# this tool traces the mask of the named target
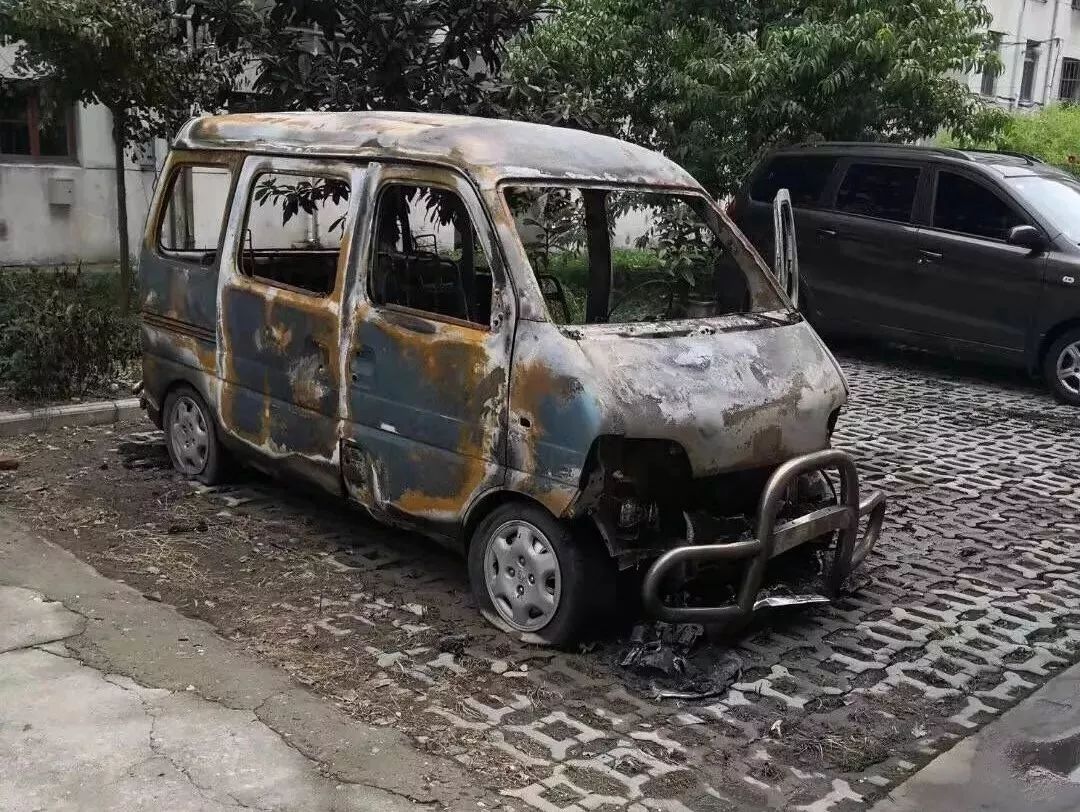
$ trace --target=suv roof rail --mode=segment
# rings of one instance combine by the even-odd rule
[[[794,146],[798,148],[833,147],[853,147],[904,150],[922,152],[933,152],[965,160],[971,160],[970,156],[960,149],[933,145],[916,145],[891,142],[859,141],[823,141],[821,142],[806,142]]]
[[[798,148],[833,147],[847,147],[876,148],[930,152],[955,158],[970,161],[974,160],[973,155],[1000,155],[1024,160],[1030,165],[1045,163],[1041,159],[1031,154],[1013,151],[970,148],[966,149],[933,145],[916,145],[891,142],[857,141],[823,141],[821,142],[805,142],[794,146]]]
[[[966,149],[965,152],[983,155],[1001,155],[1025,160],[1031,165],[1045,163],[1041,159],[1031,154],[1013,151],[1001,150],[975,149]]]

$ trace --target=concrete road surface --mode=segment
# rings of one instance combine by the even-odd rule
[[[0,809],[10,812],[37,810],[199,810],[203,812],[249,808],[277,810],[405,810],[420,806],[473,808],[464,777],[453,763],[419,752],[394,731],[361,725],[289,681],[288,676],[243,656],[205,626],[102,576],[67,553],[0,519]]]

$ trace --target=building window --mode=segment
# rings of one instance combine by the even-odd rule
[[[1020,91],[1020,102],[1031,102],[1033,98],[1035,77],[1039,59],[1040,45],[1038,41],[1029,40],[1026,45]]]
[[[11,84],[0,93],[0,160],[32,158],[72,158],[75,154],[72,110],[67,108],[48,117],[44,113],[39,89],[33,85]]]
[[[985,96],[992,97],[996,95],[996,90],[997,80],[999,73],[999,66],[987,66],[982,75],[980,93]],[[988,38],[985,48],[987,54],[1000,57],[1001,46],[1003,35],[998,32],[988,32]]]
[[[1059,96],[1062,101],[1073,103],[1080,103],[1080,60],[1076,59],[1064,58],[1062,65],[1062,75],[1059,92]],[[1074,4],[1080,2],[1080,0],[1074,0]]]

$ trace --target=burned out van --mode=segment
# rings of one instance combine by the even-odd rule
[[[615,608],[618,572],[639,571],[644,610],[663,619],[738,623],[764,603],[758,592],[774,559],[810,549],[826,552],[822,592],[834,592],[875,543],[885,506],[879,493],[861,500],[852,457],[829,444],[848,390],[835,360],[737,229],[688,173],[656,153],[611,138],[520,122],[406,113],[282,113],[198,118],[175,138],[149,215],[140,267],[145,407],[164,433],[173,465],[186,476],[214,483],[231,456],[283,477],[301,478],[360,506],[377,518],[450,543],[465,554],[475,597],[487,619],[525,640],[565,644]],[[686,590],[704,572],[719,572],[728,586]]]

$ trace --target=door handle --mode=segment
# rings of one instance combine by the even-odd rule
[[[819,237],[831,238],[835,238],[838,236],[838,232],[834,229],[820,228],[816,230]]]
[[[919,252],[920,256],[918,260],[918,264],[929,264],[937,261],[943,259],[943,254],[939,252],[935,252],[926,250],[920,250]]]

